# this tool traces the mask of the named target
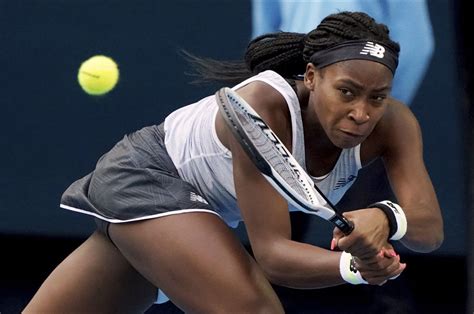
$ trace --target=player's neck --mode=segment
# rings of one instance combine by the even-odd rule
[[[334,167],[341,153],[342,149],[334,145],[327,136],[320,126],[318,127],[313,124],[310,126],[305,125],[304,130],[305,151],[306,167],[308,171],[311,175],[316,177],[324,175],[331,171]]]

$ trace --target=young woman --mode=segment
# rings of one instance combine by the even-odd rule
[[[147,127],[128,135],[98,161],[96,169],[85,177],[73,183],[62,197],[61,207],[94,216],[99,229],[53,271],[27,306],[24,312],[143,312],[156,301],[158,288],[187,313],[280,313],[284,310],[270,283],[297,288],[321,288],[347,283],[381,284],[398,276],[406,268],[390,243],[397,240],[416,252],[429,252],[437,248],[443,240],[443,224],[437,199],[423,160],[421,132],[416,119],[407,107],[389,96],[398,60],[399,45],[389,38],[387,27],[361,12],[342,12],[326,17],[316,29],[307,34],[277,33],[261,36],[250,42],[245,58],[246,66],[193,58],[204,79],[244,80],[233,88],[258,112],[282,140],[330,200],[336,204],[356,178],[359,169],[377,158],[382,158],[398,203],[383,201],[344,214],[356,227],[347,237],[335,230],[332,250],[294,241],[291,237],[289,210],[294,210],[270,185],[251,162],[222,119],[213,95],[175,111],[160,125]],[[241,219],[245,222],[254,257],[249,255],[229,227],[235,226]]]

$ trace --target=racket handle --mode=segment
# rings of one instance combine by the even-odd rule
[[[345,235],[349,235],[353,230],[354,228],[354,224],[350,221],[345,218],[345,217],[338,213],[336,213],[330,220],[334,225],[342,231]]]

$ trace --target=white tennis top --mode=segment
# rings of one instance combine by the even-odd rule
[[[180,108],[169,115],[165,120],[165,144],[168,152],[181,177],[196,187],[201,194],[213,207],[229,226],[236,227],[242,219],[236,200],[234,185],[231,153],[218,139],[215,128],[215,121],[218,110],[218,106],[213,95],[190,105]],[[333,204],[338,203],[344,194],[353,183],[361,166],[360,157],[360,145],[353,148],[342,150],[338,160],[331,172],[315,181],[319,188]],[[285,79],[275,72],[271,71],[265,71],[244,81],[232,89],[236,89],[253,81],[263,81],[277,90],[285,98],[290,112],[293,132],[292,139],[292,153],[297,161],[305,168],[305,155],[303,129],[299,102],[295,92]],[[290,205],[288,210],[293,211],[297,209]]]

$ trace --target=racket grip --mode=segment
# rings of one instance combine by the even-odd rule
[[[354,228],[354,224],[350,221],[345,218],[345,217],[338,213],[336,213],[330,220],[334,225],[342,231],[345,235],[349,235],[353,230]]]

